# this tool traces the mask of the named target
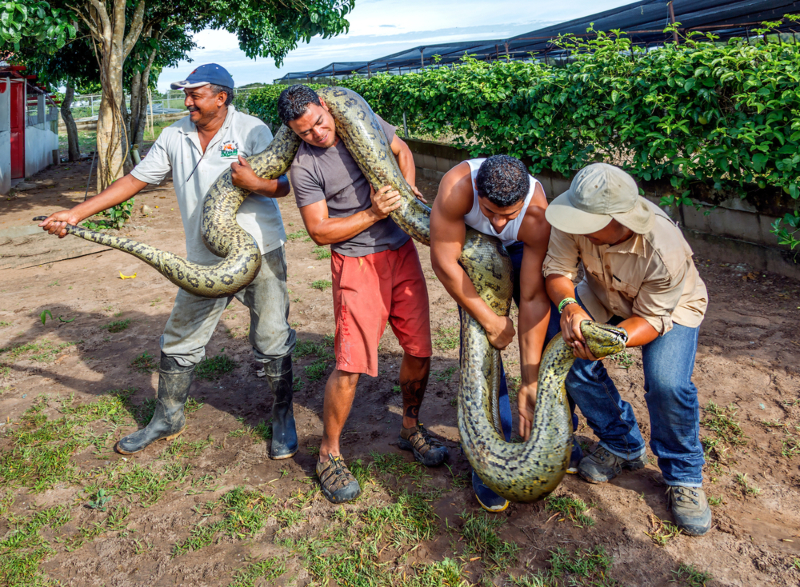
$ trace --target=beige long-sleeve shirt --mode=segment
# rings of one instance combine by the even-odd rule
[[[573,235],[552,228],[548,251],[543,267],[544,275],[558,274],[573,279],[577,276],[579,262],[583,263],[585,275],[577,287],[578,294],[595,321],[607,322],[612,316],[627,318],[635,315],[644,318],[661,336],[672,329],[674,323],[689,327],[698,327],[702,321],[708,304],[707,290],[692,260],[692,252],[678,227],[656,206],[648,202],[657,214],[654,228],[646,234],[638,234],[615,246],[593,244],[582,235]]]

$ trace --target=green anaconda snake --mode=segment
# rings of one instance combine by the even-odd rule
[[[507,443],[499,433],[497,398],[500,373],[500,352],[490,344],[482,327],[462,309],[461,343],[462,347],[458,423],[463,449],[469,461],[482,480],[499,494],[513,501],[533,501],[546,495],[557,486],[565,472],[571,446],[572,425],[563,381],[574,359],[570,349],[558,335],[547,347],[540,369],[537,401],[531,438],[524,443]],[[67,232],[132,254],[149,264],[178,286],[196,295],[207,297],[227,297],[250,283],[260,268],[261,257],[254,239],[235,222],[236,211],[249,193],[232,185],[229,169],[219,177],[205,196],[202,214],[202,235],[208,248],[223,259],[213,266],[196,265],[172,254],[129,239],[111,236],[70,225]],[[391,186],[401,194],[401,206],[390,215],[400,228],[422,244],[430,245],[430,209],[417,199],[400,171],[383,130],[368,104],[355,92],[344,88],[330,87],[317,91],[335,118],[337,133],[373,187]],[[512,295],[511,264],[509,256],[498,239],[468,228],[460,262],[483,300],[499,315],[508,315]],[[289,168],[301,141],[294,132],[283,125],[266,151],[246,158],[257,174],[265,178],[277,178]],[[624,332],[612,327],[586,322],[581,326],[591,351],[599,358],[624,349]]]

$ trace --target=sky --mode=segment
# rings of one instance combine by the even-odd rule
[[[205,63],[218,63],[230,72],[237,87],[256,82],[269,83],[289,72],[314,70],[336,61],[365,61],[420,45],[462,41],[506,38],[543,27],[629,4],[634,0],[597,0],[593,2],[582,0],[492,0],[356,0],[355,8],[348,16],[350,28],[348,33],[327,39],[314,37],[309,44],[302,43],[288,55],[281,67],[277,68],[271,59],[248,59],[239,48],[236,36],[226,31],[204,30],[194,36],[199,47],[190,54],[192,62],[180,62],[177,67],[163,70],[158,81],[158,91],[166,91],[171,82],[185,79],[194,68]]]

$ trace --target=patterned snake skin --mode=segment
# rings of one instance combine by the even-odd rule
[[[458,417],[462,446],[469,461],[483,481],[499,494],[513,501],[533,501],[545,496],[557,486],[565,472],[571,445],[572,426],[563,382],[574,359],[571,351],[558,336],[547,347],[540,369],[537,401],[531,438],[522,444],[507,443],[497,431],[500,427],[497,399],[500,373],[500,352],[490,344],[482,327],[462,310],[462,349]],[[250,283],[260,268],[260,256],[256,243],[235,221],[235,213],[248,193],[232,186],[229,171],[225,171],[205,195],[202,222],[203,239],[209,249],[224,259],[212,267],[193,264],[177,256],[125,238],[115,237],[69,225],[67,232],[132,254],[149,264],[181,288],[203,297],[227,297]],[[397,165],[386,136],[368,104],[356,93],[344,88],[330,87],[318,91],[335,118],[337,133],[373,187],[391,186],[401,194],[402,206],[391,214],[392,219],[409,235],[422,244],[430,245],[430,209],[416,198]],[[511,260],[498,239],[468,228],[460,262],[483,300],[499,315],[508,315],[512,295]],[[266,151],[247,158],[259,177],[277,178],[289,168],[301,140],[283,125]],[[585,321],[581,329],[593,354],[600,357],[623,350],[626,338],[623,330]]]

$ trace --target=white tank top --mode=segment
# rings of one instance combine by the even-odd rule
[[[519,215],[507,223],[500,233],[496,232],[490,221],[481,211],[478,202],[478,195],[475,182],[478,171],[485,158],[467,160],[470,167],[473,192],[473,205],[469,213],[464,216],[464,220],[467,225],[484,234],[494,236],[500,239],[505,247],[518,241],[518,232],[538,182],[534,177],[530,175],[530,186]]]

